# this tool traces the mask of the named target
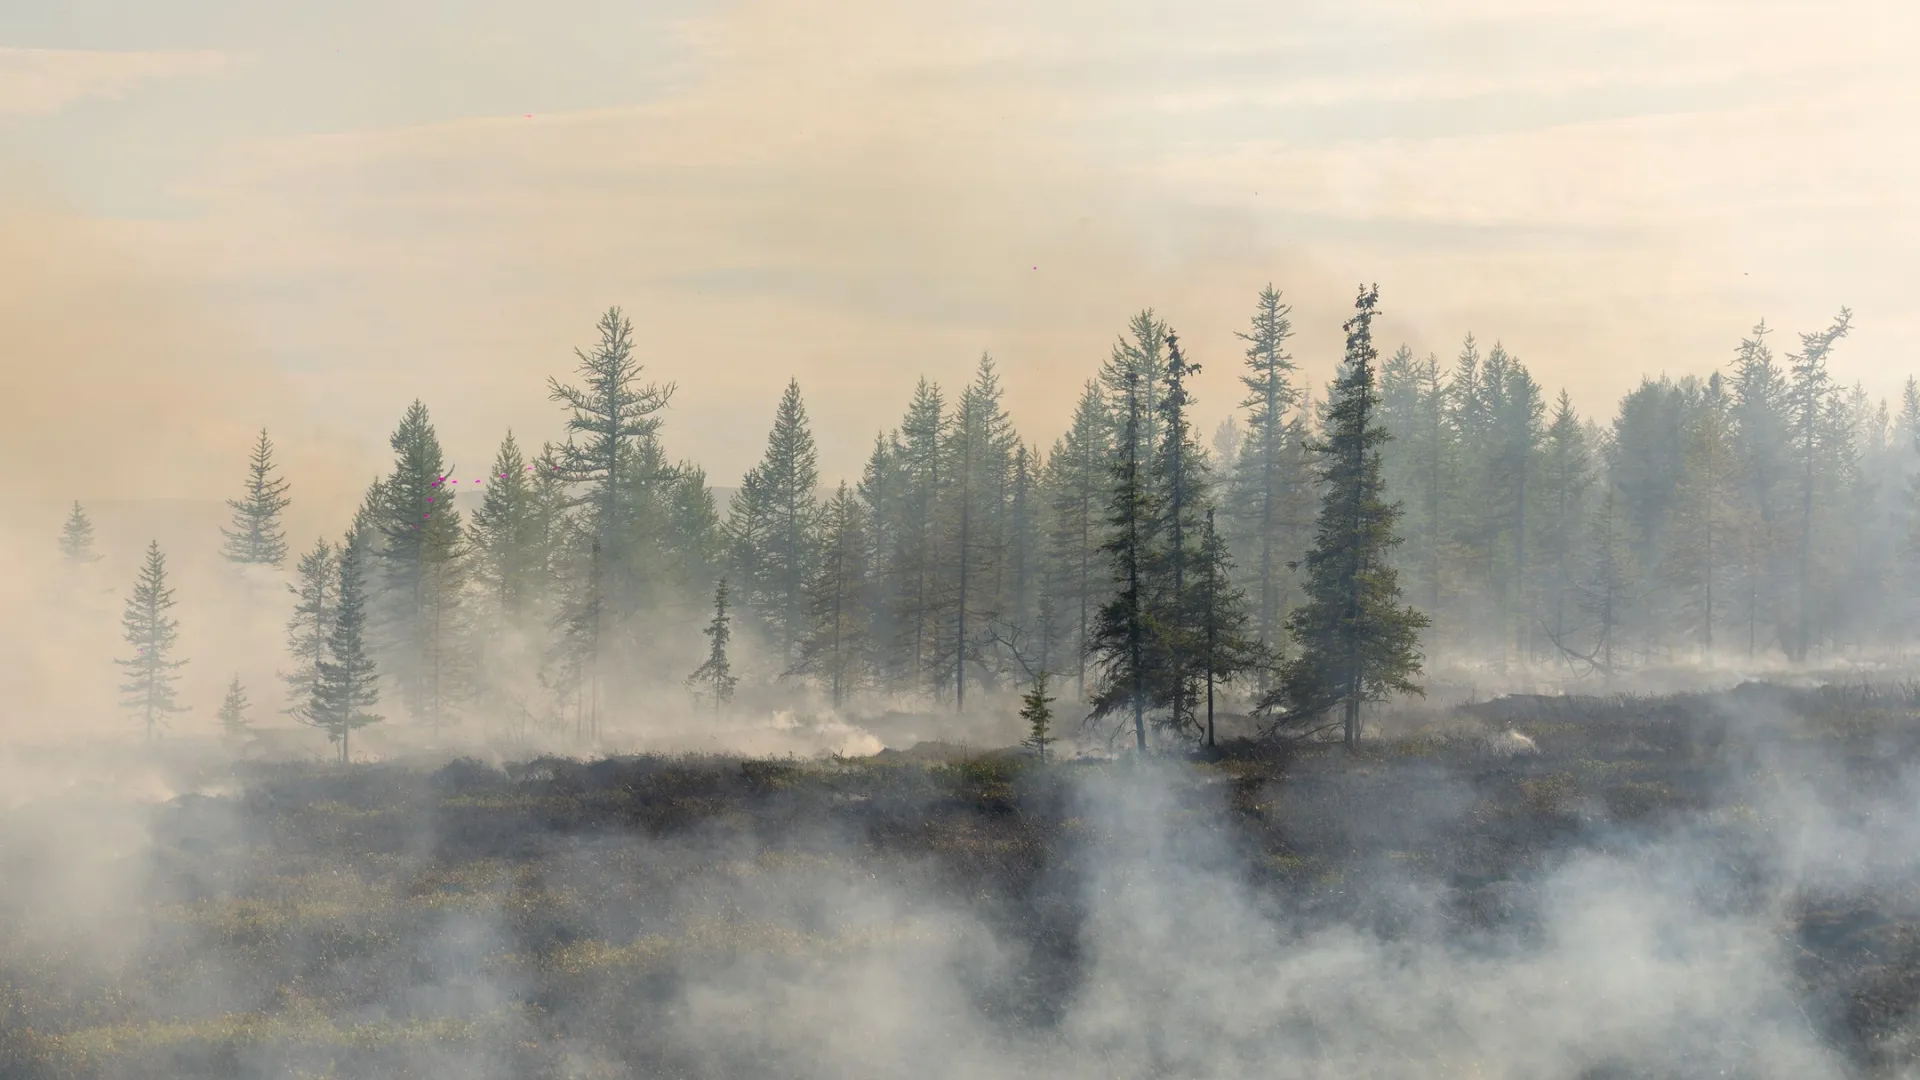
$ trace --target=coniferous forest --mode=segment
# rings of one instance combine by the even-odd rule
[[[607,310],[547,396],[564,418],[564,439],[533,448],[505,432],[486,472],[463,476],[447,462],[427,404],[413,401],[391,435],[392,460],[342,534],[291,547],[278,520],[298,486],[278,472],[268,431],[251,448],[222,553],[235,564],[292,565],[282,712],[325,731],[345,756],[351,730],[400,720],[436,737],[454,725],[538,728],[592,741],[617,703],[674,691],[720,711],[736,696],[963,712],[985,701],[1004,711],[1046,681],[1070,730],[1136,746],[1214,743],[1221,714],[1259,735],[1360,734],[1363,705],[1421,694],[1436,670],[1505,685],[1614,689],[1629,672],[1694,667],[1759,670],[1887,656],[1913,636],[1920,386],[1910,379],[1897,406],[1835,382],[1827,364],[1850,330],[1851,312],[1785,342],[1761,321],[1708,377],[1646,378],[1609,411],[1588,413],[1534,379],[1522,358],[1468,334],[1450,360],[1373,341],[1377,286],[1360,290],[1334,381],[1315,389],[1295,365],[1291,308],[1271,284],[1253,298],[1235,366],[1245,396],[1212,433],[1197,431],[1191,382],[1199,367],[1168,320],[1148,309],[1131,318],[1086,382],[1068,428],[1049,443],[1015,429],[990,355],[958,389],[921,381],[897,421],[880,429],[857,480],[823,485],[801,385],[791,380],[769,419],[764,457],[722,497],[700,465],[671,456],[672,385],[655,380],[620,309]],[[139,677],[127,693],[152,730],[173,705],[164,559],[155,549],[125,617]],[[59,541],[69,560],[91,559],[91,525],[77,503]]]

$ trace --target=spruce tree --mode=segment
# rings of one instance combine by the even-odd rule
[[[1787,644],[1788,656],[1796,662],[1804,660],[1813,642],[1814,617],[1816,515],[1821,497],[1832,489],[1822,483],[1837,480],[1826,468],[1832,450],[1850,450],[1843,440],[1830,437],[1829,414],[1834,388],[1825,364],[1836,342],[1851,330],[1851,312],[1843,307],[1834,322],[1825,331],[1801,335],[1802,351],[1788,357],[1791,362],[1791,388],[1790,393],[1794,466],[1798,490],[1794,626]]]
[[[1263,646],[1278,648],[1282,636],[1287,555],[1289,482],[1298,478],[1289,458],[1289,412],[1299,404],[1300,393],[1294,382],[1296,367],[1284,344],[1292,335],[1289,306],[1281,302],[1281,294],[1269,284],[1260,294],[1249,330],[1235,335],[1246,342],[1246,372],[1239,377],[1247,393],[1240,405],[1247,410],[1246,434],[1237,460],[1222,465],[1233,470],[1228,503],[1238,549],[1252,575],[1248,586],[1254,601],[1255,629]]]
[[[1196,593],[1200,601],[1200,629],[1203,647],[1199,658],[1204,670],[1205,696],[1205,740],[1208,747],[1216,746],[1214,720],[1217,689],[1248,670],[1264,671],[1267,655],[1250,633],[1247,598],[1235,581],[1232,559],[1224,534],[1216,527],[1214,507],[1208,507],[1200,546]]]
[[[1788,614],[1782,591],[1791,515],[1790,423],[1787,381],[1766,340],[1770,330],[1762,320],[1738,347],[1732,386],[1736,465],[1742,488],[1742,516],[1749,524],[1743,535],[1741,583],[1737,606],[1749,656],[1757,652],[1762,643],[1762,626],[1773,635]]]
[[[1277,713],[1273,727],[1312,730],[1335,706],[1341,709],[1345,746],[1358,746],[1361,703],[1395,693],[1422,694],[1413,677],[1419,673],[1418,632],[1428,624],[1427,616],[1401,604],[1397,578],[1388,556],[1399,539],[1393,531],[1399,507],[1384,501],[1380,446],[1390,437],[1379,424],[1371,327],[1378,296],[1377,286],[1360,289],[1355,316],[1343,325],[1347,335],[1344,364],[1331,392],[1326,440],[1312,447],[1321,456],[1324,493],[1313,549],[1306,554],[1307,601],[1287,622],[1300,651],[1283,669],[1280,686],[1260,702],[1258,712]]]
[[[273,447],[266,429],[262,428],[251,455],[245,496],[241,499],[227,501],[233,512],[232,530],[222,529],[225,540],[224,557],[234,563],[280,566],[287,554],[287,544],[280,523],[280,514],[290,503],[287,480],[274,476]]]
[[[1575,591],[1575,607],[1586,619],[1583,627],[1584,651],[1572,642],[1559,642],[1563,656],[1610,681],[1620,667],[1622,634],[1639,601],[1641,590],[1638,566],[1626,519],[1620,509],[1619,488],[1608,476],[1588,524],[1583,573]]]
[[[510,430],[501,442],[487,479],[482,505],[474,511],[466,546],[471,553],[473,577],[487,598],[487,612],[510,625],[518,625],[534,611],[545,573],[544,526],[536,501],[537,483]]]
[[[1000,615],[1005,601],[1001,573],[1005,549],[1005,512],[1012,459],[1011,424],[1001,405],[1001,391],[991,357],[982,355],[974,382],[963,392],[953,423],[947,428],[946,485],[940,501],[940,527],[951,555],[936,588],[945,598],[951,623],[935,647],[953,692],[956,711],[965,711],[966,663],[980,660],[982,631]]]
[[[319,663],[312,696],[302,720],[327,731],[330,741],[338,743],[341,765],[350,763],[350,738],[353,731],[384,719],[366,711],[379,702],[376,664],[368,654],[365,639],[367,618],[366,587],[371,575],[367,565],[367,548],[375,527],[369,522],[359,521],[342,546],[339,559],[338,607],[328,637],[326,658]]]
[[[1688,421],[1680,490],[1661,569],[1666,584],[1673,590],[1678,630],[1693,638],[1703,655],[1710,656],[1715,646],[1714,630],[1725,618],[1725,591],[1722,587],[1736,545],[1734,514],[1738,492],[1732,465],[1734,456],[1731,404],[1721,375],[1714,373]]]
[[[292,670],[282,675],[290,705],[286,713],[304,721],[312,701],[320,664],[327,656],[326,650],[337,611],[340,574],[338,551],[322,537],[311,551],[301,556],[297,564],[297,583],[289,583],[286,588],[295,598],[295,605],[287,626],[288,651],[294,662]]]
[[[1116,429],[1120,428],[1129,405],[1127,399],[1129,393],[1139,396],[1138,445],[1131,450],[1143,470],[1148,468],[1160,438],[1158,396],[1165,374],[1167,323],[1147,308],[1129,320],[1127,331],[1114,345],[1109,359],[1100,372],[1100,381],[1107,391]]]
[[[375,559],[378,607],[370,610],[381,656],[410,714],[436,736],[470,688],[471,665],[464,602],[467,555],[459,512],[454,507],[458,490],[453,468],[447,465],[426,406],[416,399],[389,440],[396,459],[383,487],[377,527],[380,542]]]
[[[891,621],[899,635],[894,664],[902,681],[923,690],[936,689],[947,670],[939,661],[948,605],[942,593],[943,561],[950,559],[949,544],[941,529],[942,501],[947,485],[946,458],[950,421],[940,387],[921,379],[901,423],[898,471],[897,523],[893,526],[894,546],[888,562],[887,575],[894,584],[895,603]]]
[[[218,717],[224,734],[230,738],[236,738],[245,733],[250,726],[250,721],[247,716],[250,705],[237,673],[231,681],[218,712]]]
[[[75,501],[63,527],[59,547],[63,557],[69,564],[78,565],[96,562],[101,558],[93,549],[93,525],[80,503]]]
[[[1593,482],[1592,455],[1586,434],[1568,393],[1561,391],[1544,435],[1538,486],[1541,520],[1535,535],[1536,548],[1547,576],[1545,605],[1541,617],[1545,634],[1556,647],[1569,635],[1569,604],[1581,564],[1589,491]]]
[[[1091,724],[1122,709],[1130,709],[1137,753],[1146,752],[1146,714],[1151,677],[1150,626],[1145,589],[1157,518],[1140,435],[1144,406],[1138,373],[1127,375],[1121,424],[1116,444],[1106,522],[1108,532],[1101,549],[1107,556],[1112,585],[1108,600],[1100,606],[1089,645],[1098,678],[1087,721]]]
[[[167,715],[188,711],[178,704],[175,691],[176,673],[187,661],[173,658],[178,642],[178,622],[167,614],[174,606],[173,589],[168,586],[165,559],[156,540],[150,543],[145,562],[125,605],[123,620],[124,640],[135,649],[135,656],[115,662],[128,673],[128,680],[121,685],[127,707],[142,715],[148,740],[156,740]]]
[[[1148,552],[1146,597],[1154,669],[1162,675],[1150,691],[1152,705],[1168,710],[1164,726],[1183,735],[1204,735],[1196,713],[1204,663],[1204,610],[1195,575],[1200,568],[1204,518],[1207,512],[1208,486],[1188,416],[1192,401],[1187,380],[1200,369],[1181,351],[1176,333],[1167,334],[1163,389],[1158,402],[1161,418],[1161,441],[1151,465],[1152,502],[1159,515],[1153,532],[1158,541]]]
[[[728,651],[731,635],[731,614],[729,608],[729,589],[726,577],[720,577],[715,586],[712,617],[703,632],[709,643],[708,655],[704,662],[689,675],[687,681],[690,686],[704,686],[713,704],[714,710],[717,714],[724,703],[732,697],[738,681],[732,672]]]
[[[810,627],[799,648],[791,673],[811,675],[826,687],[836,708],[863,683],[868,671],[871,644],[866,635],[870,619],[867,609],[868,555],[867,523],[864,508],[844,481],[824,508],[820,523],[820,550],[808,588]]]
[[[1090,381],[1084,388],[1068,431],[1055,445],[1046,465],[1052,526],[1047,540],[1051,569],[1049,603],[1070,625],[1076,700],[1086,701],[1086,673],[1093,619],[1109,584],[1102,564],[1103,514],[1111,482],[1110,460],[1113,450],[1111,419],[1098,385]]]
[[[1052,734],[1052,712],[1050,705],[1054,699],[1048,696],[1048,673],[1042,669],[1033,678],[1032,685],[1022,698],[1022,706],[1019,715],[1026,722],[1028,733],[1023,745],[1034,751],[1037,760],[1043,764],[1049,759],[1049,749],[1056,741]]]
[[[779,404],[763,460],[743,482],[738,500],[751,499],[754,508],[741,514],[758,519],[745,556],[748,565],[737,565],[734,572],[750,574],[743,583],[745,596],[765,621],[786,665],[790,666],[808,625],[807,583],[813,574],[819,512],[816,490],[818,482],[817,454],[797,380],[790,380]]]

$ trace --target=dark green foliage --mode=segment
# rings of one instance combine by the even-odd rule
[[[1338,706],[1348,748],[1358,745],[1361,704],[1393,694],[1421,694],[1413,678],[1419,671],[1418,632],[1429,623],[1424,614],[1401,605],[1396,573],[1388,557],[1398,538],[1393,531],[1399,507],[1384,501],[1380,448],[1390,437],[1379,423],[1371,327],[1378,287],[1361,289],[1354,317],[1344,325],[1347,335],[1345,361],[1331,393],[1326,439],[1312,448],[1321,457],[1324,495],[1314,545],[1305,558],[1307,602],[1289,617],[1288,626],[1300,652],[1286,664],[1279,688],[1260,702],[1260,711],[1273,715],[1273,729],[1311,730],[1321,725],[1329,712]]]
[[[63,557],[69,564],[78,565],[96,562],[101,558],[93,549],[93,525],[78,500],[73,505],[63,527],[59,543],[59,548]]]
[[[1035,752],[1036,758],[1044,764],[1048,759],[1050,748],[1056,741],[1052,733],[1052,711],[1050,706],[1053,699],[1047,695],[1048,674],[1043,670],[1035,676],[1031,687],[1022,698],[1021,719],[1026,722],[1028,734],[1022,744]]]
[[[123,616],[123,639],[136,650],[132,657],[115,661],[128,675],[121,688],[126,706],[142,716],[148,740],[157,739],[168,715],[188,711],[176,701],[177,672],[187,661],[173,658],[178,644],[178,622],[167,613],[175,606],[172,589],[167,584],[165,559],[156,540],[150,543],[146,560],[127,600]]]
[[[1098,675],[1088,722],[1093,723],[1124,709],[1130,711],[1137,752],[1146,750],[1146,714],[1153,675],[1147,586],[1158,515],[1142,456],[1141,426],[1144,408],[1138,375],[1129,375],[1125,384],[1124,409],[1116,446],[1106,513],[1107,539],[1102,546],[1113,585],[1109,598],[1100,606],[1087,647]]]
[[[291,503],[287,493],[289,482],[274,475],[273,448],[267,430],[263,428],[253,449],[249,464],[246,494],[241,500],[230,500],[227,505],[234,511],[232,530],[222,529],[225,538],[224,557],[237,563],[279,566],[287,555],[287,544],[280,523],[280,513]]]

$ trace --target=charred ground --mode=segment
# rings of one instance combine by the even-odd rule
[[[207,790],[153,808],[122,911],[137,944],[108,955],[33,932],[45,919],[10,888],[0,944],[0,1075],[14,1077],[503,1075],[520,1077],[833,1075],[837,1060],[830,1040],[800,1050],[743,1022],[728,1039],[686,1025],[715,986],[819,983],[867,954],[901,955],[954,932],[953,911],[989,932],[995,956],[943,964],[968,1025],[1010,1045],[1046,1040],[1087,986],[1089,865],[1137,823],[1090,818],[1074,792],[1087,776],[1135,768],[1124,760],[1037,765],[1021,755],[934,748],[812,761],[642,757],[581,761],[545,757],[499,770],[467,759],[435,768],[397,762],[350,769],[288,764],[175,765],[183,786]],[[1835,812],[1867,815],[1896,798],[1920,742],[1920,702],[1907,692],[1745,686],[1729,694],[1651,698],[1510,697],[1409,723],[1355,756],[1319,746],[1285,750],[1241,741],[1175,768],[1173,835],[1200,830],[1223,842],[1253,893],[1291,927],[1347,924],[1379,937],[1443,934],[1457,948],[1521,948],[1537,930],[1543,876],[1579,852],[1616,850],[1683,831],[1712,859],[1698,903],[1725,910],[1757,910],[1780,900],[1767,840],[1776,815],[1746,798],[1759,778],[1796,769],[1843,795]],[[1776,921],[1806,1025],[1864,1075],[1891,1074],[1915,1058],[1907,1035],[1920,994],[1920,892],[1903,878],[1867,875],[1856,888],[1796,891]],[[41,873],[55,852],[10,838],[1,871],[13,882]],[[1412,881],[1431,899],[1424,918],[1377,897]],[[16,839],[57,808],[45,801],[12,812],[4,836]],[[1483,738],[1510,726],[1534,740],[1534,754]]]

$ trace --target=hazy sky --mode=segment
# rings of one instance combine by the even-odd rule
[[[1516,352],[1544,383],[1600,414],[1643,373],[1710,371],[1763,315],[1786,347],[1849,304],[1859,327],[1834,358],[1837,375],[1891,393],[1915,362],[1920,142],[1920,14],[1899,0],[1349,0],[1337,3],[1102,2],[635,4],[610,0],[252,3],[231,0],[0,5],[0,438],[12,461],[6,491],[51,497],[230,493],[253,426],[273,424],[309,492],[344,506],[387,454],[383,438],[415,395],[431,406],[454,461],[475,472],[509,424],[535,442],[558,429],[544,390],[609,303],[629,311],[650,376],[678,384],[666,440],[728,486],[756,456],[785,378],[802,380],[829,477],[855,471],[877,428],[893,424],[921,373],[954,385],[991,351],[1021,430],[1049,443],[1130,312],[1151,304],[1193,345],[1209,425],[1233,398],[1234,332],[1269,279],[1295,304],[1299,354],[1317,386],[1330,376],[1345,310],[1363,279],[1383,286],[1382,343],[1453,355],[1467,330]]]

